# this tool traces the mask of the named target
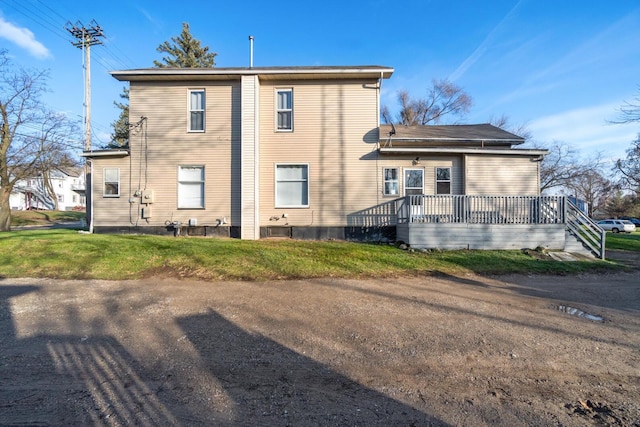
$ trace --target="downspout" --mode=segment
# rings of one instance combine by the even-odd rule
[[[378,89],[376,92],[376,123],[378,130],[378,137],[376,143],[376,161],[375,165],[376,169],[376,205],[380,205],[380,198],[382,189],[380,187],[379,165],[380,133],[380,106],[381,92],[382,82],[384,77],[383,71],[381,71],[379,80]]]
[[[93,189],[94,175],[94,170],[93,159],[90,159],[90,170],[91,178],[90,182],[91,190],[90,205],[91,211],[90,215],[89,234],[93,234],[94,222],[94,193]],[[86,183],[85,186],[86,188]]]

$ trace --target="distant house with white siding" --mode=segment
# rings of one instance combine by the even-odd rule
[[[547,151],[517,148],[524,139],[489,124],[474,125],[403,127],[380,124],[380,94],[383,81],[391,77],[394,69],[382,66],[315,67],[193,68],[159,68],[116,71],[111,73],[117,80],[130,82],[130,122],[134,124],[127,149],[92,151],[82,154],[92,164],[93,232],[144,233],[164,234],[178,231],[192,235],[220,235],[252,240],[278,235],[299,238],[372,239],[394,239],[402,224],[477,220],[480,216],[469,212],[468,198],[459,203],[455,197],[501,197],[508,204],[515,200],[523,206],[518,212],[499,213],[498,199],[486,199],[480,214],[504,218],[517,214],[513,221],[536,221],[557,207],[541,206],[535,215],[530,214],[539,197],[540,161]],[[527,233],[535,239],[556,245],[559,226],[553,232]],[[498,245],[512,247],[522,244],[506,230]],[[439,207],[430,209],[431,197],[439,197]],[[446,210],[457,209],[456,215],[445,215]],[[544,229],[531,224],[531,229]]]
[[[85,176],[84,169],[80,168],[68,168],[64,169],[58,169],[50,171],[51,179],[51,185],[58,203],[58,210],[81,210],[85,208]],[[21,180],[16,183],[10,196],[10,203],[11,209],[20,210],[38,209],[43,210],[49,210],[54,209],[55,203],[45,187],[43,176],[35,176],[30,178]]]

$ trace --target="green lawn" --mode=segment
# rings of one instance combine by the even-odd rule
[[[11,212],[11,225],[16,226],[39,225],[62,221],[79,221],[87,216],[85,212],[71,211],[60,211],[38,210],[21,211],[15,210]]]
[[[583,272],[615,271],[624,268],[617,264],[605,261],[560,262],[549,260],[540,260],[518,251],[447,251],[426,253],[403,251],[389,245],[342,242],[279,240],[244,241],[235,239],[183,237],[177,238],[160,236],[81,234],[73,230],[27,230],[0,233],[0,277],[24,277],[130,279],[152,276],[185,277],[206,280],[248,280],[299,279],[323,277],[357,278],[439,274],[454,275],[470,272],[482,274],[526,273],[568,274]]]
[[[606,249],[626,250],[631,251],[635,251],[640,252],[640,232],[636,231],[636,232],[628,234],[624,233],[619,233],[615,234],[611,233],[607,233],[606,238]]]

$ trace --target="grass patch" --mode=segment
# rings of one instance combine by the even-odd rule
[[[640,252],[640,232],[628,233],[630,234],[620,233],[615,234],[611,233],[607,233],[606,237],[606,241],[605,245],[606,249],[623,250]]]
[[[322,277],[356,278],[435,274],[457,275],[470,272],[482,274],[531,273],[564,274],[586,272],[615,271],[622,267],[606,261],[563,262],[536,259],[519,251],[449,251],[425,253],[403,251],[388,245],[341,242],[278,240],[249,241],[215,238],[177,238],[160,236],[80,234],[72,230],[27,230],[0,234],[0,277],[41,277],[75,279],[134,279],[153,276],[180,277],[204,280],[247,280],[302,279]]]
[[[29,210],[25,211],[15,210],[11,210],[11,226],[43,225],[47,224],[51,224],[55,222],[63,222],[80,221],[81,219],[86,217],[86,213],[78,211],[60,211],[38,210]]]

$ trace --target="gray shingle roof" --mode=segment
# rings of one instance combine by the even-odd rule
[[[395,134],[391,134],[394,128],[390,125],[380,125],[380,141],[388,141],[390,136],[392,141],[414,142],[417,143],[441,143],[445,145],[460,143],[480,143],[488,145],[517,145],[525,142],[524,138],[506,131],[490,124],[473,124],[469,125],[435,125],[409,126],[395,125]]]

